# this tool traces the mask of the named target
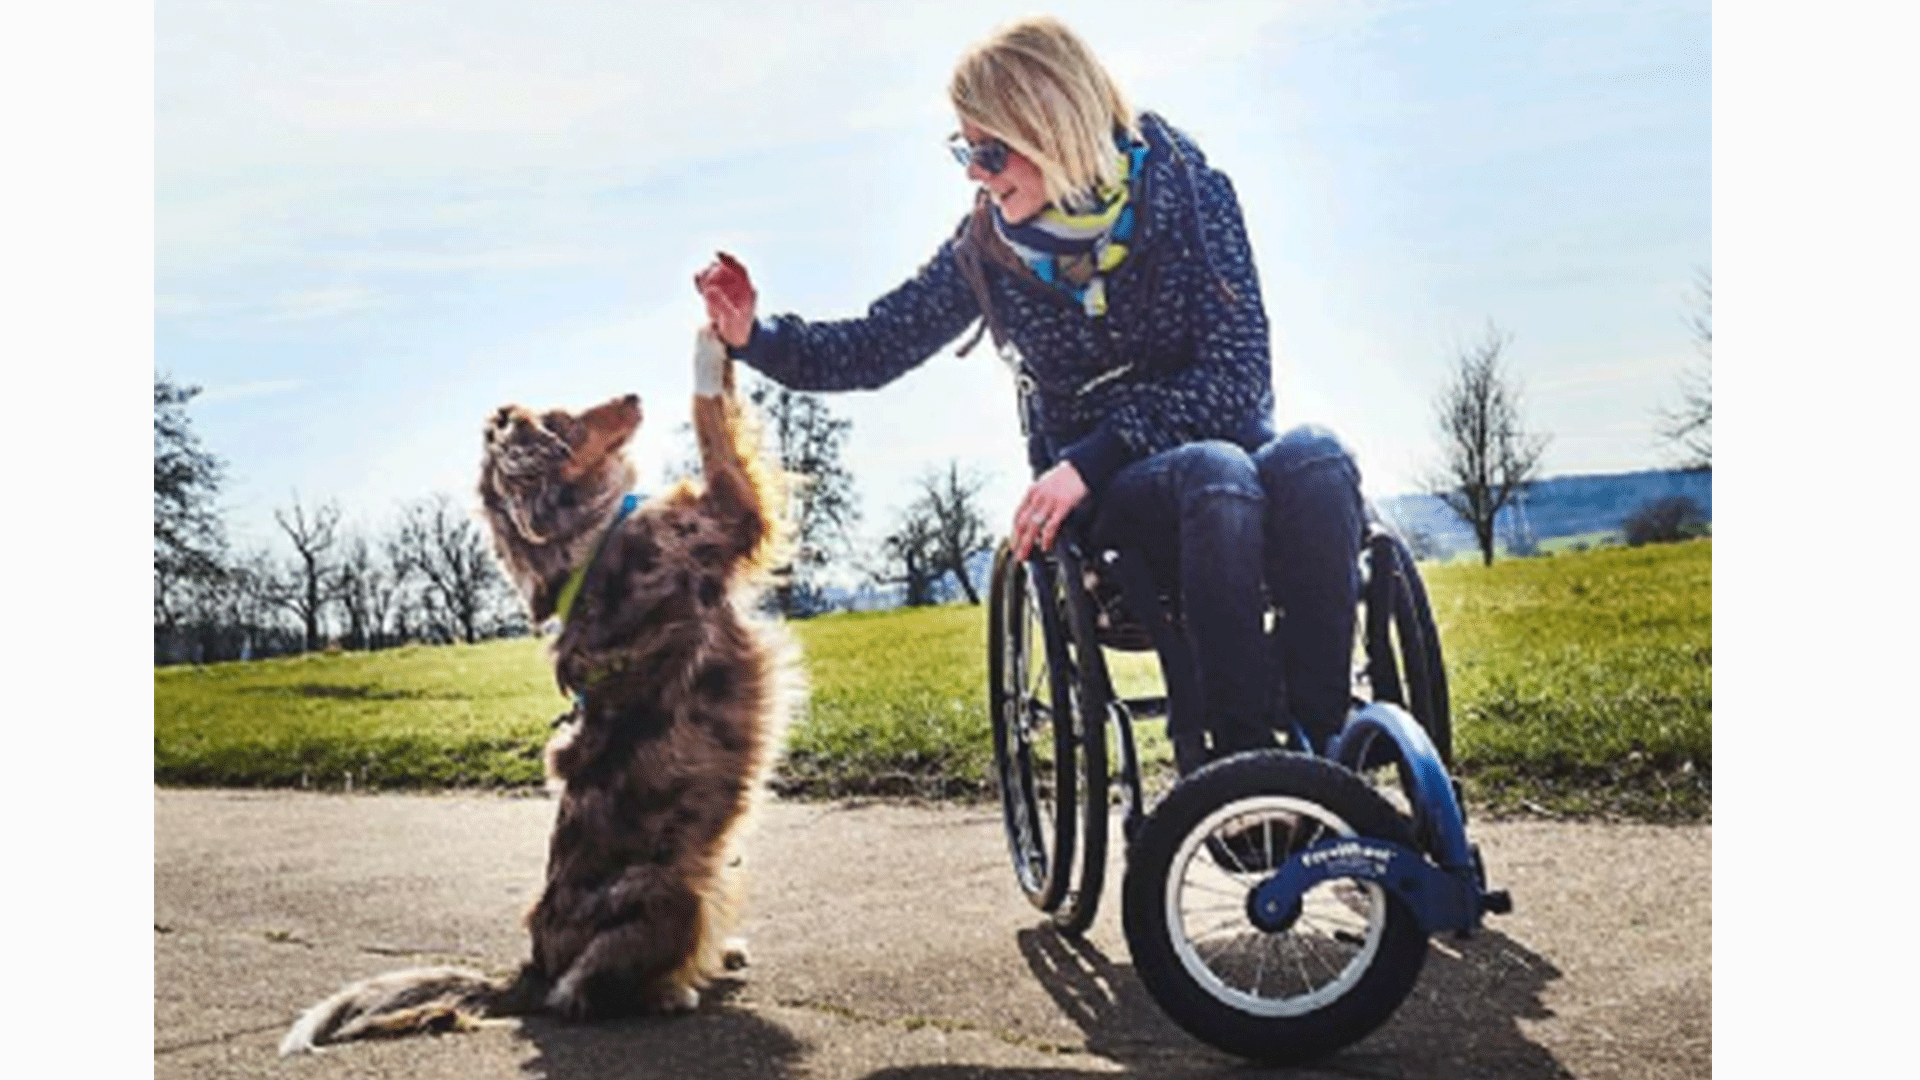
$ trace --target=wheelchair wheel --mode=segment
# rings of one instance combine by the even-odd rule
[[[1364,629],[1368,679],[1373,698],[1401,705],[1419,722],[1440,755],[1442,763],[1450,769],[1453,761],[1449,694],[1438,635],[1425,590],[1410,552],[1393,534],[1380,529],[1369,537]]]
[[[1375,884],[1352,879],[1326,880],[1307,893],[1289,925],[1275,933],[1261,930],[1248,915],[1251,893],[1290,853],[1326,837],[1361,835],[1408,843],[1406,820],[1354,775],[1323,759],[1280,751],[1255,751],[1214,762],[1179,782],[1144,823],[1130,849],[1123,887],[1123,921],[1131,955],[1143,984],[1167,1015],[1194,1037],[1236,1056],[1269,1064],[1303,1063],[1353,1043],[1381,1025],[1410,993],[1424,961],[1427,942],[1415,915],[1401,900]]]
[[[1074,763],[1081,800],[1076,851],[1066,893],[1053,915],[1054,927],[1071,936],[1081,935],[1094,921],[1104,888],[1111,807],[1109,801],[1111,770],[1108,746],[1109,724],[1118,729],[1122,719],[1115,713],[1111,684],[1097,635],[1095,603],[1087,589],[1077,585],[1085,580],[1077,549],[1063,542],[1056,555],[1063,586],[1063,668],[1068,671],[1073,692]]]
[[[996,555],[989,606],[989,692],[995,771],[1010,852],[1019,885],[1029,901],[1068,933],[1078,933],[1090,924],[1104,878],[1107,807],[1104,670],[1099,686],[1091,687],[1067,626],[1072,613],[1052,564],[1045,560],[1017,561],[1004,544]]]

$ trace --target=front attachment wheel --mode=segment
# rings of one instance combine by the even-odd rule
[[[1406,820],[1353,774],[1324,760],[1278,750],[1234,754],[1182,779],[1146,820],[1131,847],[1123,884],[1123,919],[1128,944],[1142,982],[1169,1017],[1198,1039],[1242,1058],[1273,1064],[1299,1063],[1328,1054],[1367,1035],[1387,1019],[1412,990],[1428,946],[1414,914],[1401,900],[1372,882],[1351,878],[1326,879],[1307,892],[1282,926],[1264,931],[1250,917],[1250,895],[1289,855],[1325,838],[1359,835],[1408,844]]]

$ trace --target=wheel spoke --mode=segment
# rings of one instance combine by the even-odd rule
[[[1300,946],[1298,941],[1290,941],[1289,951],[1299,975],[1300,985],[1303,990],[1315,987],[1319,983],[1307,969],[1306,965],[1301,955],[1304,950]]]
[[[1337,956],[1339,962],[1335,964],[1336,955],[1331,952],[1339,943],[1330,938],[1316,938],[1302,942],[1302,949],[1314,958],[1327,975],[1323,983],[1336,981],[1344,971],[1352,958],[1350,949],[1341,948]]]
[[[1241,888],[1225,888],[1188,878],[1186,883],[1187,887],[1195,890],[1229,898],[1235,900],[1244,899],[1245,889]]]
[[[1331,927],[1325,934],[1330,937],[1339,932],[1356,933],[1364,938],[1371,910],[1371,903],[1364,912],[1339,895],[1337,890],[1347,882],[1336,882],[1326,890],[1316,890],[1311,904],[1303,907],[1301,923],[1318,928]]]
[[[1237,913],[1230,918],[1215,920],[1194,934],[1189,935],[1196,940],[1228,931],[1236,927],[1245,925],[1245,918],[1244,913]]]

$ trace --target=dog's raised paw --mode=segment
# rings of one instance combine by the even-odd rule
[[[746,939],[742,937],[729,937],[722,944],[722,962],[724,970],[734,971],[746,968],[750,965],[750,958]]]

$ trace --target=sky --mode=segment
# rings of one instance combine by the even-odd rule
[[[206,446],[229,463],[223,502],[237,543],[277,545],[273,509],[336,500],[352,521],[378,530],[404,502],[443,490],[471,503],[482,419],[503,402],[580,407],[633,390],[649,416],[632,450],[644,484],[658,484],[688,412],[690,339],[702,313],[689,278],[717,249],[736,253],[754,272],[764,313],[853,316],[924,264],[970,204],[971,187],[942,145],[955,124],[943,88],[962,48],[1032,6],[1024,3],[513,3],[491,0],[263,4],[166,0],[154,17],[154,369],[204,389],[189,411]],[[1654,429],[1698,355],[1688,324],[1700,275],[1712,272],[1712,52],[1708,4],[1697,2],[1106,1],[1049,7],[1090,41],[1135,102],[1183,126],[1236,184],[1253,244],[1272,332],[1279,422],[1324,422],[1355,449],[1369,496],[1412,491],[1438,452],[1431,404],[1459,350],[1497,324],[1532,428],[1550,435],[1545,475],[1658,468],[1675,460]],[[828,399],[853,424],[845,455],[860,490],[863,538],[883,535],[923,474],[952,460],[989,478],[986,507],[997,526],[1026,482],[1010,379],[986,346],[961,359],[949,348],[888,388]]]

